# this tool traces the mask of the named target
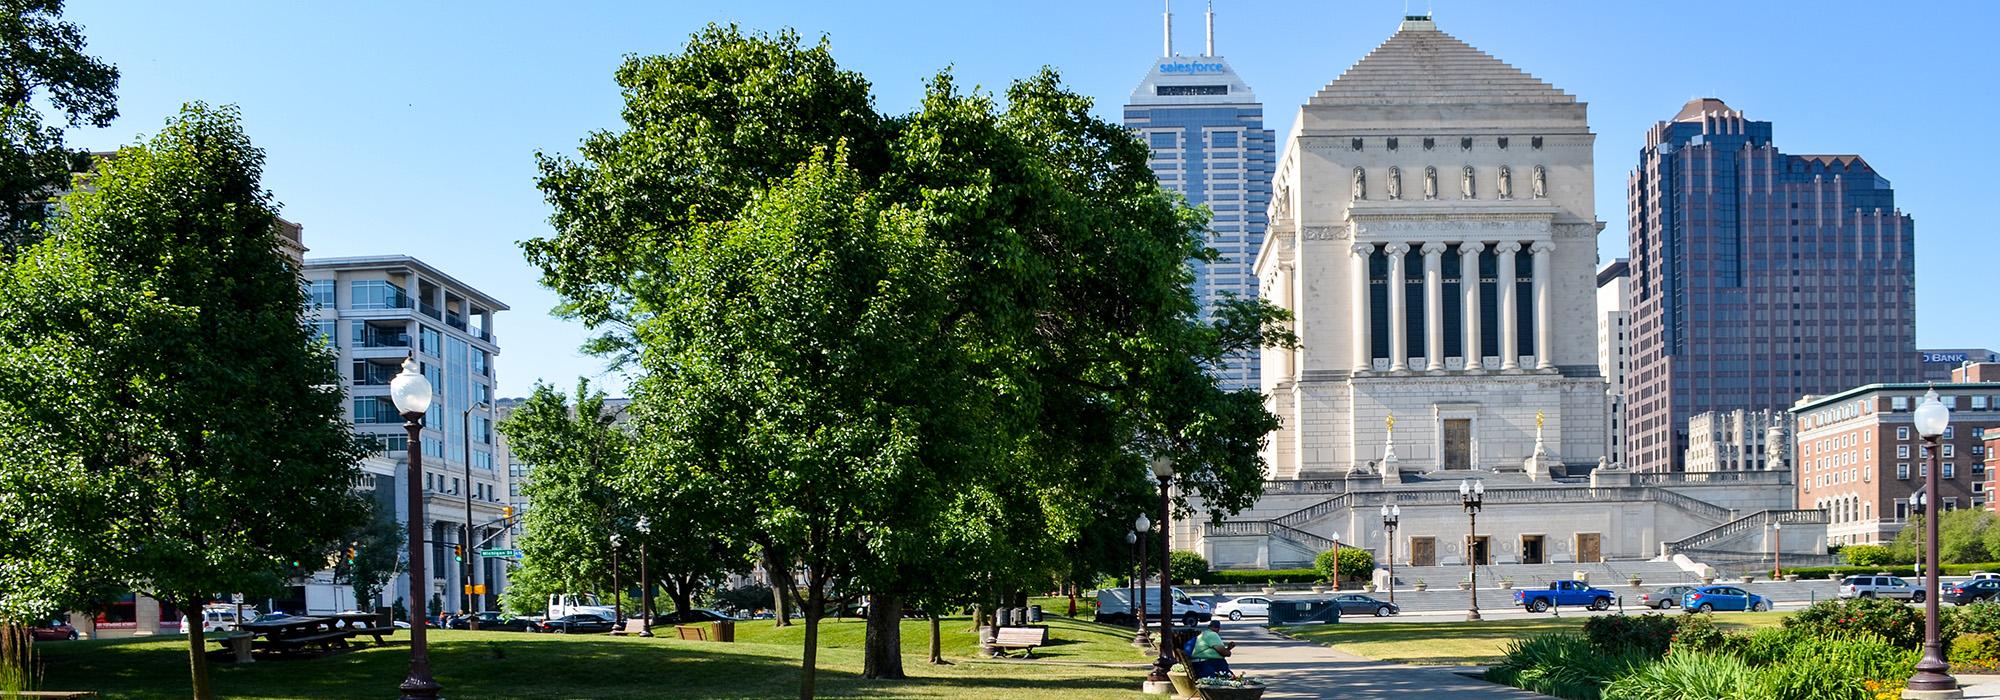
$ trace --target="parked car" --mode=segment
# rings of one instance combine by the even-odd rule
[[[1644,606],[1654,609],[1670,609],[1680,605],[1683,596],[1694,588],[1693,586],[1683,585],[1664,587],[1655,591],[1640,594],[1638,601]]]
[[[1996,595],[2000,595],[2000,579],[1975,579],[1952,584],[1945,584],[1941,599],[1958,605],[1966,605],[1977,601],[1994,599]]]
[[[1586,607],[1591,610],[1602,610],[1610,608],[1617,596],[1607,589],[1595,588],[1582,581],[1572,580],[1558,580],[1550,583],[1547,589],[1519,590],[1515,592],[1516,605],[1520,605],[1532,612],[1543,612],[1555,606]]]
[[[1101,589],[1097,592],[1098,600],[1094,621],[1110,624],[1132,624],[1134,620],[1134,607],[1125,589]],[[1186,627],[1210,620],[1214,613],[1207,602],[1191,598],[1181,588],[1172,588],[1172,614]],[[1161,609],[1159,588],[1150,586],[1141,593],[1140,597],[1143,613],[1150,619],[1158,619]]]
[[[1993,580],[2000,581],[2000,573],[1986,572],[1974,572],[1970,575],[1972,580]]]
[[[671,612],[655,616],[654,625],[694,624],[721,621],[736,621],[738,618],[710,609],[691,608],[684,613],[678,612]]]
[[[1746,611],[1764,612],[1771,609],[1771,600],[1734,586],[1711,585],[1695,587],[1683,595],[1682,606],[1685,612]]]
[[[68,624],[60,620],[51,620],[44,624],[38,624],[31,626],[29,630],[32,637],[35,641],[57,641],[76,640],[79,635],[77,630]]]
[[[610,633],[616,627],[612,622],[594,613],[578,613],[547,620],[541,623],[541,631],[562,634]]]
[[[470,629],[470,620],[477,619],[480,630],[501,631],[532,632],[539,631],[539,625],[534,621],[492,611],[487,611],[468,616],[453,617],[447,624],[446,628],[460,630]]]
[[[1270,599],[1262,596],[1246,596],[1223,601],[1214,605],[1213,616],[1224,616],[1233,621],[1239,621],[1247,617],[1268,617]]]
[[[1362,594],[1342,594],[1333,597],[1333,601],[1339,606],[1343,614],[1360,614],[1373,615],[1377,617],[1386,617],[1399,614],[1400,609],[1398,605]]]
[[[1848,577],[1840,582],[1837,592],[1839,598],[1872,598],[1876,597],[1909,600],[1913,602],[1922,602],[1926,599],[1924,591],[1899,577],[1883,575],[1862,575]]]

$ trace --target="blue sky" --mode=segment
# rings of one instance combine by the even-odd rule
[[[512,305],[498,320],[500,396],[523,396],[537,379],[568,388],[581,376],[606,379],[600,361],[576,352],[587,331],[547,315],[554,302],[514,243],[547,232],[547,208],[533,184],[535,151],[570,151],[589,130],[617,127],[618,94],[610,76],[623,55],[677,52],[688,34],[709,21],[830,36],[837,59],[871,79],[884,112],[910,111],[927,76],[949,66],[966,82],[995,88],[1050,64],[1111,119],[1161,49],[1160,3],[1138,0],[971,2],[682,1],[644,2],[164,2],[72,0],[66,16],[84,25],[92,52],[119,65],[121,118],[109,128],[75,134],[76,144],[105,149],[148,135],[188,99],[239,105],[252,138],[269,153],[266,180],[316,256],[405,253],[421,258]],[[1996,67],[1990,34],[2000,13],[1985,3],[1925,6],[1878,2],[1667,3],[1434,0],[1440,28],[1589,102],[1597,143],[1598,217],[1608,223],[1599,250],[1607,260],[1626,250],[1624,185],[1647,128],[1695,96],[1719,96],[1754,119],[1775,121],[1778,146],[1791,153],[1860,153],[1896,185],[1899,205],[1917,219],[1920,347],[1990,347],[2000,342],[1977,321],[1985,310],[1976,280],[1994,267],[1979,209],[2000,191],[2000,170],[1993,163]],[[1403,0],[1326,2],[1219,0],[1217,45],[1266,105],[1267,123],[1285,138],[1300,103],[1392,33],[1407,4]],[[1175,6],[1177,52],[1201,52],[1202,6],[1185,0]]]

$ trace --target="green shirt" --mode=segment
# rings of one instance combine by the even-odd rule
[[[1196,660],[1212,660],[1224,658],[1218,650],[1226,647],[1225,643],[1217,632],[1213,630],[1203,630],[1195,643],[1192,658]]]

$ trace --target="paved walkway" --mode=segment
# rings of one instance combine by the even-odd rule
[[[1232,668],[1265,682],[1270,686],[1264,697],[1273,700],[1297,700],[1317,698],[1414,700],[1418,698],[1476,698],[1547,699],[1545,696],[1458,675],[1464,669],[1414,666],[1370,660],[1321,645],[1275,635],[1259,625],[1234,625],[1224,630],[1224,638],[1238,643],[1230,662]]]

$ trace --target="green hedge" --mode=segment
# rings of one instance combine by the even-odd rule
[[[1321,580],[1320,576],[1314,569],[1288,569],[1284,570],[1237,570],[1211,571],[1201,577],[1200,581],[1205,585],[1230,585],[1263,584],[1268,582],[1283,583],[1313,583]]]
[[[1784,568],[1783,573],[1797,575],[1803,579],[1825,578],[1828,574],[1836,574],[1840,576],[1875,574],[1881,572],[1896,576],[1912,577],[1916,575],[1914,567],[1910,565],[1892,565],[1888,566],[1835,566]],[[1967,575],[1975,572],[2000,571],[2000,562],[1992,563],[1948,564],[1942,565],[1945,575]]]

